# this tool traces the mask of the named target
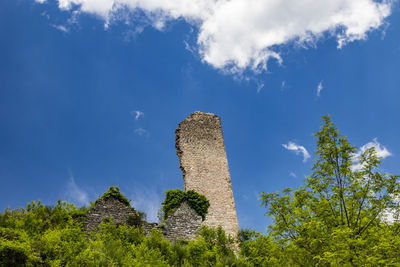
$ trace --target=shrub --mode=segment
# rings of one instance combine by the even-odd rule
[[[179,208],[183,202],[187,202],[190,207],[195,210],[197,214],[201,216],[204,221],[206,215],[210,206],[209,202],[205,196],[198,193],[193,190],[185,191],[178,189],[176,190],[169,190],[165,192],[166,197],[162,205],[162,210],[164,214],[164,219],[168,218],[168,216],[172,214],[175,210]]]
[[[40,258],[38,257],[30,246],[28,242],[24,241],[13,241],[2,239],[0,239],[0,266],[35,266],[40,262]]]
[[[129,215],[127,220],[127,224],[130,226],[135,226],[133,227],[141,226],[142,220],[142,219],[139,213],[135,212],[135,213]]]

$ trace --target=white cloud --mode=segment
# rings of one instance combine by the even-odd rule
[[[89,200],[87,192],[80,188],[76,183],[73,175],[71,171],[69,169],[69,178],[66,189],[65,196],[67,200],[72,202],[78,205],[89,205]]]
[[[69,31],[70,30],[66,27],[62,25],[51,25],[52,27],[56,29],[65,33],[68,33]]]
[[[377,138],[374,138],[373,141],[366,144],[361,147],[358,153],[360,155],[366,151],[367,150],[373,147],[375,148],[375,153],[376,151],[377,156],[383,159],[392,155],[385,146],[381,145],[377,140]]]
[[[337,39],[339,49],[350,42],[367,38],[367,33],[382,26],[391,12],[393,0],[383,0],[378,2],[374,0],[258,0],[58,0],[59,9],[91,13],[103,18],[106,27],[114,20],[119,20],[127,10],[133,15],[141,11],[155,28],[163,29],[166,23],[173,20],[184,19],[198,29],[196,49],[201,56],[203,61],[216,68],[236,73],[240,73],[247,69],[255,71],[265,70],[268,62],[271,58],[281,62],[281,57],[279,53],[279,46],[292,43],[299,44],[306,47],[310,45],[314,46],[322,37],[333,37]],[[35,0],[41,3],[45,0]]]
[[[131,115],[136,119],[134,120],[138,120],[142,117],[144,117],[144,112],[137,110],[135,111],[131,111]]]
[[[398,211],[398,209],[391,209],[389,208],[384,210],[381,216],[381,218],[384,222],[388,224],[392,224],[399,221],[400,217],[400,215]]]
[[[320,94],[323,89],[322,81],[320,82],[319,83],[317,87],[317,96],[320,97]]]
[[[45,3],[47,1],[45,0],[35,0],[36,2],[41,3]]]
[[[392,155],[386,147],[381,144],[377,141],[377,138],[374,138],[373,141],[369,142],[366,144],[360,147],[358,151],[353,155],[354,163],[351,167],[353,171],[360,171],[363,167],[361,163],[359,163],[359,159],[362,154],[367,150],[373,147],[375,150],[376,154],[379,158],[384,159]]]
[[[391,195],[394,206],[395,207],[390,208],[386,208],[381,214],[380,217],[383,221],[384,222],[388,224],[392,224],[396,222],[400,222],[400,197],[395,195]]]
[[[294,172],[290,171],[292,172],[289,172],[289,176],[295,178],[297,178],[297,176]]]
[[[304,146],[298,145],[293,142],[289,142],[288,144],[282,144],[283,147],[288,150],[293,151],[297,154],[296,155],[302,154],[303,156],[303,162],[306,162],[310,157],[310,155]]]

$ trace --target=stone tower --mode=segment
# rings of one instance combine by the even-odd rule
[[[180,167],[183,173],[184,185],[184,190],[194,190],[199,193],[205,195],[210,202],[210,206],[204,224],[214,227],[221,225],[227,234],[236,236],[238,232],[238,223],[233,194],[227,159],[223,138],[220,118],[213,114],[196,111],[180,123],[176,131],[176,144],[175,144],[180,162]]]

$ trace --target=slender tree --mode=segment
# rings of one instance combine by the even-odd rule
[[[305,185],[296,190],[287,188],[280,192],[270,193],[262,193],[261,197],[262,205],[268,208],[267,214],[273,218],[273,223],[270,227],[270,233],[272,238],[281,244],[286,251],[288,257],[290,251],[293,262],[303,265],[325,263],[341,265],[346,264],[355,265],[364,264],[376,256],[375,260],[389,260],[388,256],[377,256],[377,252],[384,241],[392,245],[399,240],[399,225],[398,220],[399,205],[398,198],[400,191],[399,176],[386,174],[379,171],[380,159],[372,147],[357,157],[356,148],[352,146],[346,137],[341,135],[329,116],[324,116],[321,128],[315,135],[317,142],[316,157],[311,175],[305,179]],[[385,219],[390,212],[392,221]],[[397,241],[385,239],[396,238]]]

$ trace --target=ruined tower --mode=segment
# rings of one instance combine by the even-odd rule
[[[227,159],[223,138],[220,118],[213,114],[196,111],[180,123],[176,131],[176,146],[177,152],[180,162],[180,167],[183,173],[184,185],[184,190],[194,190],[199,193],[205,195],[210,202],[210,206],[204,224],[214,227],[221,225],[225,232],[234,236],[238,233],[238,223],[233,194]]]

